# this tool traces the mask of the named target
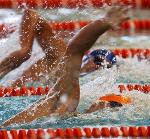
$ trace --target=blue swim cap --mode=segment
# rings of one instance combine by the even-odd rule
[[[101,49],[97,49],[99,50],[95,50],[86,55],[83,59],[83,61],[84,61],[88,60],[91,56],[95,56],[100,55],[105,57],[112,65],[115,64],[116,64],[116,58],[114,54],[111,50]]]

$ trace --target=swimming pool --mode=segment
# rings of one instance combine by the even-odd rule
[[[48,118],[44,117],[29,124],[15,125],[11,125],[5,129],[18,129],[23,128],[27,129],[34,128],[34,129],[41,128],[63,128],[72,127],[70,128],[78,127],[82,128],[86,126],[90,127],[109,126],[138,126],[142,125],[146,126],[150,124],[150,110],[149,105],[150,95],[146,94],[136,91],[124,92],[124,94],[131,96],[132,103],[128,105],[124,106],[118,110],[116,108],[113,112],[111,109],[107,109],[86,115],[87,114],[82,114],[68,118],[58,119],[54,117]],[[130,83],[137,84],[149,84],[150,80],[149,70],[150,66],[149,61],[145,60],[138,61],[137,57],[124,59],[119,57],[117,59],[119,67],[115,67],[115,66],[111,69],[105,69],[101,71],[96,71],[86,76],[80,78],[81,92],[81,98],[80,103],[78,108],[79,112],[85,111],[93,101],[98,99],[101,96],[106,94],[115,93],[119,94],[118,84],[126,84]],[[148,48],[150,44],[150,37],[147,33],[142,33],[126,35],[122,34],[121,36],[117,35],[110,37],[110,33],[107,33],[100,38],[94,47],[94,49],[101,47],[104,48],[132,48],[130,47],[139,48]],[[0,124],[12,116],[21,111],[29,105],[37,100],[43,96],[30,96],[28,97],[20,97],[4,98],[0,98]],[[82,10],[79,12],[80,16],[78,14],[78,9],[71,10],[67,9],[59,9],[52,12],[43,10],[39,11],[48,19],[55,20],[65,20],[63,19],[72,20],[77,20],[77,18],[84,20],[91,19],[95,19],[98,15],[102,17],[103,15],[100,10],[92,10],[90,11]],[[32,62],[43,56],[43,54],[38,46],[37,42],[35,40],[34,45],[34,52],[30,60],[26,63],[22,65],[19,69],[15,70],[6,76],[1,82],[2,85],[6,86],[20,74],[21,74],[23,69]],[[0,53],[0,59],[7,55],[12,51],[19,49],[18,31],[15,31],[9,38],[1,40],[0,46],[2,47],[2,51]],[[13,22],[20,23],[20,14],[17,14],[10,11],[10,15],[13,14],[16,20]],[[39,56],[34,59],[34,54],[38,53],[41,52]],[[136,18],[137,17],[133,12],[133,17]],[[39,86],[38,83],[33,86]],[[146,14],[144,18],[148,18]]]

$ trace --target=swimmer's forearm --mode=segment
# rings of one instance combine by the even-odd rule
[[[100,35],[101,35],[108,30],[111,26],[109,23],[110,22],[107,22],[103,19],[99,20],[94,21],[86,26],[78,32],[75,36],[68,44],[70,49],[74,49],[70,51],[72,51],[76,53],[79,53],[84,54],[87,50],[91,48],[92,46],[96,41]]]
[[[32,121],[40,118],[44,116],[48,117],[49,115],[50,117],[50,114],[54,113],[55,103],[55,101],[56,103],[55,98],[48,98],[46,97],[48,96],[44,97],[39,100],[35,103],[30,106],[30,107],[16,115],[5,122],[1,125],[3,127],[10,126],[8,125],[15,124],[28,123]]]
[[[0,63],[0,78],[2,78],[9,72],[20,66],[23,62],[29,59],[31,54],[27,49],[27,51],[23,49],[16,51],[12,53],[2,61]]]
[[[24,62],[29,59],[31,55],[31,51],[29,50],[30,51],[22,49],[17,51],[16,51],[12,53],[6,58],[5,57],[4,61],[10,61],[10,65],[11,63],[12,67],[11,66],[12,70],[18,67]]]
[[[20,124],[20,123],[26,123],[32,121],[32,120],[26,117],[27,114],[26,111],[21,112],[21,113],[13,117],[5,122],[1,126],[3,127],[6,127],[12,124]],[[33,117],[30,117],[30,118],[33,118]],[[26,118],[25,118],[26,117]],[[34,120],[34,119],[33,120]]]
[[[123,22],[129,19],[129,16],[127,14],[128,8],[123,8],[118,6],[114,6],[109,10],[104,18],[105,19],[97,20],[89,24],[79,31],[75,36],[68,44],[68,52],[69,54],[72,53],[75,55],[81,56],[82,57],[87,50],[91,48],[94,43],[96,42],[97,38],[101,35],[111,27],[116,27],[116,28]]]
[[[2,124],[1,126],[4,127],[6,127],[12,124],[17,124],[28,123],[43,116],[42,112],[40,116],[40,113],[36,114],[37,113],[33,113],[31,114],[32,111],[26,110],[16,115]]]

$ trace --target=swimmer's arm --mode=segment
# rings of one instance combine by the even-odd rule
[[[16,51],[12,53],[2,61],[0,63],[0,78],[2,78],[4,76],[9,72],[18,67],[24,62],[30,58],[31,54],[32,48],[34,37],[34,36],[36,32],[35,28],[36,28],[39,17],[39,14],[36,12],[32,10],[26,10],[22,19],[22,21],[20,29],[20,41],[21,49]]]
[[[110,28],[112,27],[116,27],[120,25],[123,22],[129,19],[129,18],[126,14],[127,9],[124,9],[120,7],[114,7],[112,8],[111,8],[103,19],[100,19],[92,22],[79,31],[68,44],[68,53],[71,53],[83,56],[86,51],[89,50],[96,41],[100,35],[101,35],[105,32]]]
[[[12,53],[11,54],[11,55],[7,57],[3,60],[0,62],[0,78],[2,78],[9,72],[18,67],[25,61],[29,59],[31,54],[30,50],[26,49],[28,50],[24,49],[22,49],[17,51],[16,51]]]
[[[54,97],[53,98],[49,97],[47,100],[47,97],[43,97],[45,98],[42,98],[33,104],[28,108],[21,112],[16,115],[3,123],[2,122],[2,126],[1,124],[0,127],[4,127],[8,126],[12,124],[15,124],[28,123],[32,121],[40,118],[44,116],[49,117],[50,115],[50,114],[54,113],[55,107],[55,103],[56,101]]]
[[[103,101],[98,101],[100,100],[97,101],[92,103],[92,104],[89,108],[89,109],[84,112],[84,114],[91,113],[96,111],[101,110],[107,107],[110,107],[109,102]]]

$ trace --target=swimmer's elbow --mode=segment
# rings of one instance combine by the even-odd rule
[[[22,51],[22,55],[23,61],[24,61],[28,60],[31,56],[31,51],[32,53],[31,49],[25,49]]]
[[[29,50],[25,49],[22,49],[18,51],[14,53],[13,52],[12,59],[12,60],[14,64],[13,70],[14,69],[18,67],[24,62],[28,60],[31,56],[31,50],[27,49]]]
[[[68,47],[69,48],[68,51],[69,54],[81,56],[80,55],[82,56],[84,53],[82,49],[82,46],[81,45],[77,43],[72,43],[74,44],[69,44]]]
[[[33,13],[34,13],[38,14],[37,13],[35,10],[31,9],[27,9],[23,12],[26,14],[30,14],[29,15]]]
[[[78,55],[83,56],[87,50],[89,50],[90,47],[88,46],[92,46],[92,43],[90,41],[84,40],[80,41],[82,40],[77,40],[79,41],[72,41],[72,42],[68,44],[68,48],[70,48],[70,51],[68,51],[74,55]]]

